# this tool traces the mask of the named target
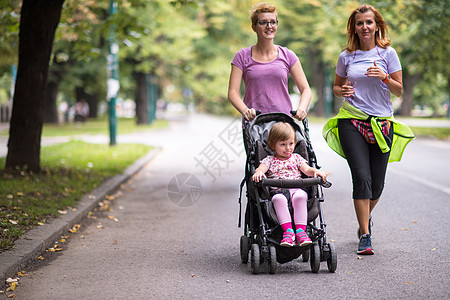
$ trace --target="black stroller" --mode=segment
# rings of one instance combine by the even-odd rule
[[[253,274],[259,274],[261,264],[268,262],[269,273],[274,274],[278,263],[286,263],[302,256],[303,262],[310,261],[311,271],[316,274],[319,270],[321,261],[327,261],[327,265],[330,272],[335,272],[337,265],[337,256],[334,244],[326,241],[326,224],[323,218],[322,205],[324,201],[322,187],[330,187],[331,183],[325,182],[320,178],[305,178],[293,180],[264,179],[258,183],[253,182],[251,178],[260,161],[270,153],[266,143],[269,131],[273,124],[282,121],[292,125],[297,135],[297,142],[294,152],[299,154],[307,160],[310,166],[318,168],[315,154],[310,141],[308,124],[306,119],[302,120],[303,128],[291,117],[283,113],[270,113],[268,114],[259,114],[251,123],[244,120],[244,142],[247,156],[245,173],[245,177],[241,183],[239,203],[241,208],[242,189],[245,183],[247,200],[244,224],[244,234],[240,239],[240,253],[242,263],[248,263],[250,251],[250,268]],[[272,203],[268,187],[291,188],[302,188],[308,193],[308,218],[307,233],[313,243],[305,247],[294,246],[290,247],[280,246],[283,232],[278,222]],[[239,227],[241,227],[241,210],[239,216]]]

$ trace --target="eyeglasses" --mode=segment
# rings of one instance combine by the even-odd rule
[[[277,26],[278,24],[278,20],[274,21],[276,20],[272,20],[270,21],[259,21],[258,24],[263,27],[267,27],[265,26],[270,25],[273,27]]]

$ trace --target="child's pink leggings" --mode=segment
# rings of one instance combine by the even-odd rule
[[[300,189],[290,189],[291,200],[293,208],[293,217],[295,225],[307,225],[307,194],[304,190]],[[289,211],[287,198],[283,194],[279,193],[280,194],[275,194],[272,198],[272,200],[279,223],[280,224],[291,223],[291,216]]]

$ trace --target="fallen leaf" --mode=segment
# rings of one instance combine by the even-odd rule
[[[14,294],[10,294],[6,296],[9,298],[14,298],[17,296]]]
[[[26,274],[26,271],[20,271],[22,272],[18,272],[17,275],[23,277],[28,276],[28,274]]]
[[[8,200],[9,199],[13,199],[13,195],[12,194],[8,194],[10,195],[7,195]]]
[[[18,279],[16,278],[12,279],[14,278],[10,278],[6,279],[6,282],[7,284],[16,283],[18,282]]]
[[[39,256],[38,259],[40,260],[44,260],[44,257],[43,256]]]
[[[100,229],[104,229],[104,226],[100,224],[96,226],[98,227],[96,228]]]
[[[66,240],[64,238],[59,241],[63,243],[66,241]]]
[[[14,225],[17,225],[18,223],[19,222],[12,220],[10,220],[8,221]]]
[[[40,222],[36,223],[40,226],[42,226],[46,224],[43,222]]]
[[[408,228],[402,228],[402,231],[408,231]]]
[[[51,252],[57,252],[62,251],[62,248],[52,248],[54,247],[47,249]]]
[[[417,224],[417,221],[412,221],[412,223]]]
[[[406,282],[406,284],[411,285],[413,283],[411,282]]]
[[[191,277],[195,277],[195,274],[191,274]]]
[[[438,249],[436,248],[432,248],[431,251],[436,251]]]
[[[67,210],[58,210],[58,213],[61,214],[67,214]]]
[[[79,224],[77,224],[73,226],[72,229],[68,230],[72,233],[78,232],[76,231],[79,230],[81,227],[81,225]]]
[[[23,196],[23,192],[17,192],[18,197],[19,196]]]
[[[18,283],[15,282],[11,283],[11,284],[9,288],[10,291],[14,291],[17,285],[17,284]]]

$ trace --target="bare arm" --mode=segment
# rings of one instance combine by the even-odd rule
[[[250,121],[256,117],[256,111],[252,108],[248,108],[243,101],[240,95],[240,87],[243,73],[238,67],[232,64],[229,82],[228,93],[228,99],[231,103],[246,119]]]
[[[402,76],[402,72],[401,70],[390,74],[391,78],[386,84],[391,92],[396,96],[399,97],[401,96],[403,92]]]
[[[261,163],[257,169],[255,171],[254,175],[252,177],[253,181],[258,182],[263,178],[267,177],[265,175],[265,174],[268,170],[269,169],[268,166],[262,163]]]
[[[311,177],[317,177],[319,176],[324,180],[322,181],[326,181],[327,175],[327,173],[314,168],[309,166],[307,163],[302,163],[300,166],[300,170],[305,174]]]
[[[401,70],[390,74],[391,78],[391,79],[386,82],[386,84],[388,87],[391,93],[398,97],[402,96],[403,91],[402,76],[402,72]],[[366,74],[368,77],[372,77],[377,78],[381,80],[384,80],[388,74],[384,73],[376,64],[376,61],[374,61],[374,65],[368,68]]]
[[[295,117],[300,120],[304,119],[306,117],[308,108],[311,100],[312,93],[306,77],[302,68],[300,61],[297,61],[291,69],[290,72],[293,79],[301,94],[300,103],[297,109],[297,114]]]
[[[354,94],[354,89],[351,82],[346,80],[347,79],[336,74],[335,76],[335,80],[333,88],[333,93],[334,93],[336,97],[349,97]]]

